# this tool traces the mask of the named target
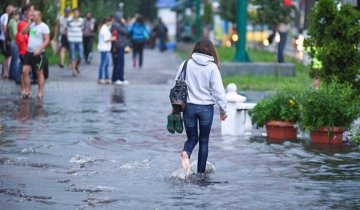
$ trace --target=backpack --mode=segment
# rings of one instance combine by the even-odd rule
[[[186,76],[186,72],[187,64],[188,60],[186,60],[178,77],[173,88],[170,91],[169,97],[170,99],[171,104],[175,113],[183,112],[185,109],[186,104],[187,100],[188,93],[187,86],[185,82]]]
[[[131,35],[130,33],[132,40],[146,40],[150,38],[150,35],[147,30],[145,25],[135,24],[134,24],[131,29]]]

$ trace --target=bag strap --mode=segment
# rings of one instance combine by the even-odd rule
[[[186,60],[182,68],[180,75],[178,77],[178,81],[180,79],[183,74],[182,80],[185,81],[186,77],[186,73],[187,65],[188,60]]]

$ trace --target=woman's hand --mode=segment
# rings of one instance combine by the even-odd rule
[[[220,116],[221,121],[225,121],[227,117],[228,117],[226,113],[221,113]]]

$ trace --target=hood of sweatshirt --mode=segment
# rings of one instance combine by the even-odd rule
[[[192,59],[195,60],[193,61],[199,65],[205,66],[211,64],[209,63],[214,63],[214,58],[211,56],[205,54],[199,53],[193,53],[192,55]]]
[[[23,28],[27,26],[27,23],[23,21],[20,21],[17,26],[17,31],[20,32],[24,29]]]
[[[123,17],[123,13],[121,12],[115,12],[114,17],[115,22],[121,22],[121,18]]]

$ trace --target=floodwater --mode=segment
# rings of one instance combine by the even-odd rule
[[[322,148],[309,145],[306,139],[295,142],[271,143],[261,136],[261,131],[255,131],[251,136],[241,137],[221,136],[219,118],[215,117],[210,142],[209,161],[215,165],[216,172],[205,176],[193,175],[184,180],[172,177],[172,173],[180,168],[180,151],[185,140],[185,134],[169,134],[166,130],[166,116],[171,109],[167,99],[169,85],[131,85],[127,87],[104,86],[87,92],[79,91],[56,91],[47,96],[42,104],[35,99],[23,100],[16,95],[0,96],[1,131],[0,139],[0,209],[353,209],[360,208],[360,149],[352,147],[326,147]]]

